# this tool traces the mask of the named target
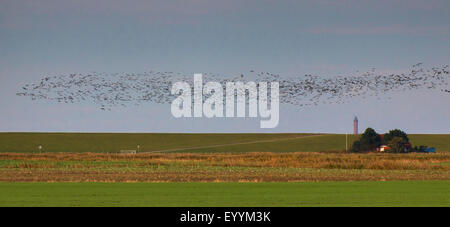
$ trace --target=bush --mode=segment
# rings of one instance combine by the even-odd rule
[[[418,147],[416,146],[414,147],[411,152],[417,152],[421,153],[426,152],[426,151],[428,147],[429,146],[427,146],[422,145]]]
[[[398,136],[391,138],[388,144],[388,145],[391,149],[389,150],[394,153],[407,153],[408,151],[406,145],[408,142],[402,137],[396,137]]]
[[[357,153],[355,152],[360,152],[361,150],[361,145],[360,140],[359,142],[358,140],[354,142],[350,150],[350,152]]]

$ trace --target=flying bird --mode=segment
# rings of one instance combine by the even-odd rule
[[[260,72],[250,69],[250,73],[232,78],[213,73],[203,73],[203,82],[213,81],[221,83],[224,88],[226,83],[239,81],[246,82],[248,78],[255,78],[255,82],[279,82],[279,95],[280,103],[289,104],[302,107],[324,104],[335,103],[339,104],[346,102],[355,97],[362,97],[375,96],[379,99],[383,96],[403,91],[425,89],[435,90],[450,93],[448,86],[449,72],[449,65],[423,69],[423,63],[414,64],[409,73],[395,74],[387,74],[377,73],[374,67],[366,72],[355,75],[326,77],[309,74],[301,76],[283,76],[267,72]],[[111,74],[94,72],[89,74],[74,74],[51,76],[45,76],[39,82],[23,85],[16,95],[30,98],[34,100],[51,100],[57,102],[63,102],[68,104],[86,102],[97,104],[101,110],[109,111],[116,107],[137,106],[147,102],[164,104],[172,102],[176,97],[170,93],[173,82],[184,81],[192,85],[192,74],[184,74],[177,72],[160,72],[152,70],[144,73],[115,73]]]

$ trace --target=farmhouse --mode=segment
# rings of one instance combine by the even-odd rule
[[[385,145],[382,145],[376,149],[378,150],[376,151],[381,152],[386,152],[391,149],[389,146]]]

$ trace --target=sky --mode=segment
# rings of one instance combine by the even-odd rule
[[[359,0],[318,0],[314,1],[284,0],[275,1],[263,0],[127,0],[83,0],[73,1],[51,0],[0,0],[0,127],[0,131],[89,132],[312,132],[351,133],[353,116],[358,116],[361,128],[371,127],[381,132],[398,127],[410,133],[450,133],[450,98],[448,93],[426,90],[394,94],[391,99],[355,98],[344,104],[333,104],[308,107],[280,105],[280,125],[273,129],[259,129],[259,119],[174,119],[170,112],[170,105],[148,103],[142,106],[101,111],[97,106],[86,104],[62,104],[44,101],[34,101],[14,95],[24,84],[36,82],[45,76],[75,73],[103,72],[112,73],[140,73],[152,70],[188,73],[209,72],[231,75],[256,70],[288,75],[314,74],[320,76],[335,76],[376,68],[377,72],[390,73],[408,72],[414,64],[422,62],[429,67],[450,64],[450,2],[446,0]]]

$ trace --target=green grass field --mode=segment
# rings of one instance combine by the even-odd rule
[[[140,152],[152,152],[156,151],[173,152],[223,152],[227,153],[234,152],[238,153],[247,152],[303,152],[336,151],[345,149],[345,135],[339,134],[163,134],[159,133],[151,134],[96,133],[0,133],[0,152],[38,152],[38,146],[42,144],[44,152],[117,152],[121,150],[137,150],[137,145],[140,145]],[[411,141],[414,145],[424,145],[436,147],[439,152],[446,151],[450,151],[450,134],[444,135],[410,135]],[[348,140],[350,146],[356,137],[349,135]]]
[[[0,183],[0,206],[236,206],[240,207],[255,206],[446,206],[450,206],[450,181],[392,181],[390,182],[329,182],[307,183]]]

